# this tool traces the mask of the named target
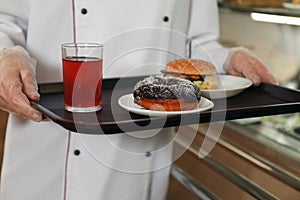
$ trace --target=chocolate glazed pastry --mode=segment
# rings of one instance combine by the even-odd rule
[[[145,108],[150,110],[165,111],[170,111],[191,110],[197,107],[199,103],[201,96],[201,92],[199,88],[194,84],[190,81],[185,79],[172,77],[166,77],[150,76],[139,82],[135,85],[133,93],[134,97],[134,102],[139,105]]]

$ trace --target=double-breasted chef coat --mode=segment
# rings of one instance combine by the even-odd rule
[[[210,59],[221,71],[228,52],[215,41],[219,35],[218,29],[217,0],[60,0],[0,0],[0,48],[7,47],[14,45],[22,45],[37,61],[36,74],[39,83],[62,82],[61,59],[61,44],[67,42],[96,42],[104,44],[104,78],[128,76],[157,74],[171,58],[188,57]],[[73,133],[50,121],[44,122],[35,122],[10,114],[7,128],[4,158],[1,177],[1,200],[114,200],[118,199],[135,200],[151,199],[156,200],[164,199],[168,187],[169,169],[172,161],[171,128],[157,130],[109,135],[92,135],[81,133]]]

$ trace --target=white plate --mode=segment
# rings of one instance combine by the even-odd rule
[[[202,97],[203,96],[212,99],[226,98],[234,96],[240,93],[252,85],[252,81],[248,79],[236,76],[228,75],[217,75],[218,83],[218,89],[206,90],[201,90]]]
[[[186,114],[199,113],[199,112],[211,109],[214,105],[213,102],[203,97],[201,97],[200,103],[198,107],[192,110],[180,111],[158,111],[148,110],[134,103],[134,99],[133,94],[128,94],[119,98],[118,102],[121,107],[129,111],[137,114],[150,116],[159,117],[166,116],[181,115]]]
[[[291,9],[296,9],[296,10],[300,9],[300,4],[294,4],[285,2],[282,4],[284,8]]]

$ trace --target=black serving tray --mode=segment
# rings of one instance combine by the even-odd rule
[[[31,104],[54,122],[71,131],[89,134],[112,134],[158,128],[221,121],[262,116],[281,114],[300,112],[300,91],[294,90],[275,85],[263,84],[259,86],[252,86],[236,96],[225,99],[218,99],[212,100],[215,106],[210,110],[195,114],[188,114],[179,116],[161,117],[151,117],[130,113],[118,105],[118,100],[121,96],[132,92],[135,84],[145,77],[131,77],[127,78],[103,79],[103,110],[92,113],[72,113],[64,110],[63,101],[63,83],[45,83],[39,85],[39,91],[41,95],[40,100]]]

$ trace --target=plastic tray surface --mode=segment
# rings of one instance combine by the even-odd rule
[[[152,117],[131,113],[124,109],[118,105],[118,99],[122,96],[126,94],[132,93],[135,84],[145,77],[129,77],[131,78],[113,79],[103,79],[103,107],[101,111],[90,113],[72,113],[64,110],[63,105],[63,90],[62,83],[45,83],[39,85],[39,91],[41,95],[40,100],[32,103],[34,107],[40,110],[43,114],[56,123],[71,131],[89,134],[111,134],[150,129],[183,125],[212,122],[271,115],[293,113],[300,111],[300,91],[294,90],[274,85],[262,84],[259,86],[252,86],[236,96],[228,98],[218,99],[212,99],[214,106],[212,109],[194,114],[188,114],[179,116],[161,117]]]

